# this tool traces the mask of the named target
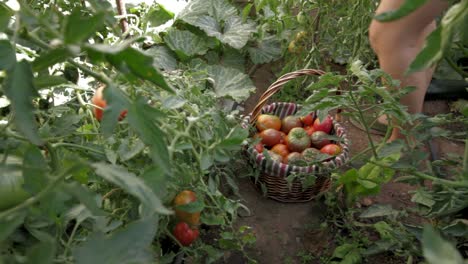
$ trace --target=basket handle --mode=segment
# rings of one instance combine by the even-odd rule
[[[325,72],[321,70],[311,69],[301,69],[303,70],[294,71],[283,75],[279,79],[269,86],[267,90],[263,93],[259,100],[259,101],[253,110],[251,114],[250,124],[254,124],[260,114],[262,109],[267,102],[269,98],[273,96],[276,93],[282,88],[284,84],[291,80],[304,75],[313,75],[320,76],[325,74]],[[341,112],[340,108],[337,113]]]

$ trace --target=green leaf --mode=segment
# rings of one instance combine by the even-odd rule
[[[213,17],[207,16],[201,16],[194,25],[194,26],[198,27],[205,31],[208,36],[215,37],[222,42],[231,46],[236,49],[240,49],[244,47],[249,39],[251,34],[255,32],[255,28],[253,24],[249,23],[243,23],[241,18],[237,16],[233,16],[229,18],[224,23],[224,27],[217,21]]]
[[[452,244],[444,240],[431,226],[425,225],[424,229],[422,241],[422,246],[423,254],[426,260],[430,264],[463,264],[463,258],[457,250]]]
[[[391,205],[387,205],[375,204],[370,207],[363,212],[361,213],[360,218],[370,218],[388,216],[398,214],[398,211],[394,210]]]
[[[53,263],[54,261],[55,256],[56,252],[56,244],[55,240],[51,237],[49,239],[42,241],[38,242],[28,249],[27,256],[28,261],[25,263],[36,264],[46,264]]]
[[[412,202],[420,204],[426,206],[430,208],[436,203],[433,199],[433,197],[428,193],[421,189],[418,189],[414,194],[411,199]]]
[[[42,75],[42,74],[38,76],[33,80],[33,85],[39,89],[48,88],[55,86],[61,85],[67,83],[69,81],[61,76],[49,75]]]
[[[161,214],[170,214],[173,212],[165,208],[161,201],[145,183],[142,179],[138,178],[134,173],[128,172],[126,168],[115,165],[111,165],[103,163],[95,163],[91,165],[96,169],[96,174],[101,177],[110,182],[118,186],[124,190],[128,193],[136,197],[145,205],[146,209],[150,211],[150,216],[152,212],[157,212]]]
[[[164,172],[170,174],[171,170],[171,162],[169,158],[169,153],[165,139],[165,135],[153,119],[160,114],[154,114],[155,110],[149,106],[141,99],[130,106],[128,114],[128,121],[132,129],[136,131],[140,138],[150,149],[151,157],[155,165],[159,166]]]
[[[42,154],[40,150],[36,146],[32,145],[26,150],[24,155],[23,162],[23,167],[24,189],[33,194],[40,192],[47,184],[48,181],[45,174],[47,171],[47,163]]]
[[[247,48],[251,59],[254,64],[261,64],[270,62],[276,60],[280,58],[282,54],[281,44],[276,36],[268,36],[257,43],[256,47]]]
[[[65,48],[58,48],[46,52],[42,54],[41,55],[40,57],[35,59],[32,64],[33,70],[37,72],[47,68],[47,67],[55,65],[57,63],[62,62],[66,60],[69,53],[67,49]]]
[[[378,184],[372,181],[367,180],[358,178],[356,181],[358,183],[363,187],[367,189],[373,189],[379,186],[378,185]]]
[[[161,25],[174,18],[174,13],[173,13],[166,9],[162,5],[158,4],[154,4],[148,11],[145,17],[145,18],[153,28]]]
[[[378,150],[378,153],[379,157],[383,158],[386,157],[396,154],[401,154],[402,149],[404,148],[405,144],[403,140],[395,140],[390,143],[383,145],[383,147]]]
[[[154,256],[151,248],[151,244],[156,234],[158,222],[157,219],[150,218],[131,222],[128,226],[109,235],[105,235],[101,233],[91,235],[87,240],[72,250],[74,258],[77,264],[87,264],[91,263],[110,264],[120,263],[123,264],[148,263],[154,262]]]
[[[136,140],[136,142],[127,142],[130,140],[126,139],[123,139],[122,142],[119,147],[117,152],[119,157],[121,161],[127,161],[133,158],[143,151],[145,147],[144,143],[140,140]]]
[[[70,15],[66,17],[64,28],[64,40],[66,44],[71,44],[78,43],[88,38],[104,25],[104,21],[105,17],[104,13],[97,13],[90,15],[86,15],[79,9],[75,9]]]
[[[438,61],[443,57],[442,34],[442,27],[439,27],[432,32],[428,37],[426,41],[426,44],[420,53],[418,54],[409,67],[407,71],[407,74],[419,71],[432,65]]]
[[[229,150],[239,150],[243,141],[248,138],[249,134],[247,130],[239,126],[235,126],[237,127],[232,128],[227,136],[222,140],[218,146],[221,148]]]
[[[63,184],[63,187],[66,192],[74,197],[88,208],[91,213],[95,216],[103,216],[108,215],[100,208],[100,204],[98,204],[98,200],[100,203],[100,199],[97,199],[97,195],[93,193],[87,188],[86,188],[82,185],[76,182],[71,182],[69,183]]]
[[[225,225],[225,220],[223,216],[218,214],[215,214],[207,212],[205,213],[201,214],[201,222],[207,225]]]
[[[33,75],[30,64],[26,61],[19,61],[8,73],[6,84],[4,87],[6,95],[11,102],[12,109],[14,113],[14,122],[18,130],[35,145],[42,145],[43,143],[38,134],[37,123],[33,112],[35,110],[32,103],[32,99],[38,96],[38,93],[33,83]]]
[[[167,44],[169,48],[175,52],[181,59],[185,60],[195,55],[202,55],[206,53],[208,49],[208,46],[205,39],[189,31],[183,30],[171,29],[167,31],[167,35],[164,38],[165,43]]]
[[[157,46],[149,49],[145,51],[145,54],[152,57],[153,59],[153,66],[158,69],[169,71],[175,70],[177,67],[177,60],[175,56],[171,50],[165,46]]]
[[[167,186],[169,183],[169,177],[165,174],[163,172],[160,168],[160,167],[151,166],[151,167],[145,170],[141,176],[147,186],[159,197],[167,197]]]
[[[354,168],[347,170],[342,176],[339,177],[338,182],[338,183],[343,184],[348,184],[353,183],[357,180],[358,176],[358,171]]]
[[[129,47],[115,54],[107,54],[107,60],[115,67],[120,71],[125,74],[131,73],[138,77],[149,81],[163,89],[169,92],[173,93],[174,91],[166,82],[163,75],[154,67],[153,62],[154,64],[153,58],[133,48]]]
[[[5,4],[6,3],[0,2],[0,32],[4,32],[7,28],[12,15],[15,13]]]
[[[0,218],[0,243],[5,240],[21,225],[22,225],[26,216],[26,212],[22,211],[11,214],[6,217],[2,218]]]
[[[11,45],[9,41],[5,39],[1,40],[0,41],[0,71],[7,70],[9,70],[15,66],[16,62],[16,53],[14,49]]]
[[[215,65],[213,66],[208,66],[207,69],[209,76],[212,78],[213,82],[214,91],[217,97],[227,97],[232,99],[237,102],[241,102],[245,100],[249,97],[251,92],[252,92],[256,89],[251,80],[247,75],[235,69],[222,67],[222,66]]]
[[[341,258],[341,259],[345,258],[345,257],[350,251],[356,247],[354,244],[345,243],[345,244],[339,246],[335,248],[334,252],[333,253],[333,257]]]
[[[397,10],[391,11],[390,11],[376,15],[374,18],[379,21],[384,22],[393,21],[408,15],[417,9],[425,4],[428,0],[405,0],[405,1]]]
[[[193,213],[200,212],[205,208],[205,204],[201,201],[200,200],[196,200],[196,201],[181,205],[176,206],[175,209],[183,211],[190,213]]]
[[[456,219],[442,229],[444,233],[452,236],[459,237],[464,237],[468,236],[468,220],[466,219]]]

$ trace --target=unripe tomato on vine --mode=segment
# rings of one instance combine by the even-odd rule
[[[99,107],[94,107],[93,112],[97,120],[100,121],[102,120],[104,112],[104,110],[107,106],[107,102],[104,100],[103,95],[103,91],[105,87],[106,86],[99,86],[101,87],[97,88],[93,96],[91,101],[93,105],[97,106]],[[128,110],[124,110],[120,112],[119,121],[126,117],[127,111]]]
[[[200,212],[187,212],[176,208],[175,211],[176,216],[179,220],[187,223],[192,226],[196,226],[199,225],[200,219]],[[185,205],[196,201],[198,199],[197,198],[194,192],[189,190],[184,190],[177,194],[173,202],[174,206],[176,206]]]

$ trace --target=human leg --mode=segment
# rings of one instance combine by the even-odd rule
[[[425,94],[430,82],[434,68],[428,68],[422,71],[405,75],[406,70],[424,45],[425,39],[435,28],[435,24],[434,19],[446,9],[447,5],[446,1],[442,0],[430,0],[424,5],[409,15],[394,21],[388,22],[381,22],[373,20],[369,28],[369,37],[371,45],[378,58],[380,67],[394,79],[400,80],[400,87],[412,86],[417,87],[415,91],[401,98],[401,103],[408,107],[408,112],[413,114],[422,112]],[[376,12],[377,14],[397,9],[402,4],[404,0],[381,0],[380,4]],[[399,128],[394,128],[389,142],[402,137]],[[386,120],[381,119],[382,123]]]

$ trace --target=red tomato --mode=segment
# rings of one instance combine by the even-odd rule
[[[274,115],[266,114],[263,114],[259,115],[256,122],[256,126],[258,130],[260,132],[270,128],[277,130],[280,130],[281,126],[281,121],[279,117]]]
[[[325,137],[329,136],[328,135],[328,134],[322,131],[314,131],[310,137],[313,146],[319,149],[320,149],[324,146],[331,143],[331,141]]]
[[[304,127],[304,128],[309,136],[311,136],[315,130],[313,126],[308,126]]]
[[[193,226],[194,226],[199,224],[200,216],[200,212],[196,212],[190,213],[179,209],[175,209],[175,213],[177,218],[181,221],[185,222]],[[188,203],[194,202],[197,200],[196,196],[194,192],[189,190],[185,190],[181,192],[175,197],[173,202],[174,206],[183,205],[190,204]]]
[[[320,120],[318,118],[314,121],[313,126],[316,132],[317,131],[322,131],[328,134],[331,132],[333,126],[333,122],[331,118],[332,117],[328,115],[326,119],[322,122],[320,122]]]
[[[301,120],[305,127],[306,126],[312,126],[314,121],[314,116],[311,112],[311,114],[309,114],[305,116],[301,117]]]
[[[289,133],[290,130],[295,127],[302,127],[302,123],[299,117],[293,116],[286,116],[286,117],[282,119],[281,131],[285,132],[286,134]]]
[[[272,147],[271,151],[280,155],[283,157],[283,161],[287,157],[289,153],[289,149],[288,149],[287,145],[283,144],[279,143],[281,144],[277,144]]]
[[[329,155],[334,156],[338,155],[342,152],[342,148],[338,145],[334,144],[330,144],[326,145],[320,149],[320,152],[325,153]]]
[[[280,142],[282,138],[280,131],[270,128],[267,129],[262,131],[259,135],[262,139],[261,143],[262,143],[269,147],[272,147]]]
[[[286,144],[286,140],[287,134],[282,131],[280,131],[281,138],[279,143],[284,144]]]
[[[189,246],[192,242],[198,238],[199,234],[199,233],[198,229],[192,229],[187,223],[183,222],[178,222],[180,223],[177,223],[173,231],[173,233],[177,240],[184,246]]]
[[[94,114],[97,120],[101,122],[103,115],[103,111],[107,106],[107,104],[103,97],[103,91],[105,87],[106,86],[102,86],[98,88],[97,88],[91,100],[92,104],[98,106],[93,109]],[[120,122],[126,116],[127,112],[127,110],[123,110],[120,114],[119,119]]]
[[[309,137],[304,129],[300,127],[296,127],[296,128],[291,129],[286,139],[286,143],[288,147],[291,152],[301,152],[305,149],[309,147],[310,147],[311,143],[310,137]]]

